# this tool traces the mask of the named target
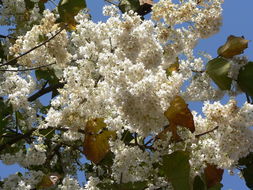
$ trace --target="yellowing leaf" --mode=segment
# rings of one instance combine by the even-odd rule
[[[58,11],[60,15],[60,21],[67,24],[69,29],[71,30],[75,30],[76,22],[74,18],[79,12],[81,10],[85,8],[86,7],[86,3],[85,0],[60,0],[58,7]]]
[[[37,185],[37,189],[39,189],[48,188],[53,186],[58,182],[61,177],[59,174],[55,173],[51,174],[49,174],[42,177],[42,179]]]
[[[204,170],[205,177],[206,181],[207,187],[210,188],[215,186],[221,182],[224,170],[218,168],[214,165],[207,164],[207,166]]]
[[[90,160],[96,164],[100,162],[106,155],[109,151],[109,139],[111,138],[115,138],[116,134],[114,131],[108,131],[106,128],[106,124],[105,124],[103,119],[102,118],[99,118],[88,121],[86,126],[85,129],[85,136],[84,143],[83,147],[85,156]]]
[[[192,132],[196,131],[195,130],[193,116],[191,113],[191,112],[188,107],[188,104],[186,104],[183,98],[179,96],[177,96],[170,102],[170,106],[164,114],[166,116],[170,123],[170,127],[173,134],[173,136],[175,136],[176,138],[177,134],[176,129],[177,125],[179,125],[188,129]]]
[[[226,43],[222,46],[218,48],[218,55],[219,55],[226,58],[230,58],[236,55],[243,53],[244,49],[246,49],[248,47],[248,43],[249,41],[244,39],[243,37],[238,37],[231,35],[227,38],[227,39]]]
[[[179,61],[178,56],[175,62],[176,63],[174,63],[169,66],[170,67],[166,69],[166,72],[169,77],[171,75],[173,71],[179,71]]]

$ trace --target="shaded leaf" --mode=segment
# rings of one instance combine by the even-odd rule
[[[253,96],[253,82],[252,84],[253,78],[253,62],[248,62],[245,66],[240,69],[237,80],[239,87],[240,85],[241,90],[247,93],[251,96]]]
[[[253,189],[253,164],[249,165],[247,165],[246,168],[243,169],[242,172],[244,178],[247,186],[248,187],[251,189]]]
[[[138,182],[129,182],[127,183],[115,184],[101,183],[97,185],[99,188],[109,190],[144,190],[147,186],[147,182],[143,181],[145,182],[140,181]]]
[[[204,182],[199,175],[195,177],[193,183],[193,190],[206,190],[206,187]]]
[[[208,166],[204,169],[204,173],[206,182],[208,188],[214,187],[215,186],[221,182],[224,170],[222,169],[217,168],[217,166],[209,164],[206,165]]]
[[[244,39],[244,37],[238,37],[231,35],[227,38],[227,39],[226,43],[222,46],[218,48],[218,55],[226,58],[230,58],[236,55],[243,53],[244,49],[246,49],[248,47],[248,43],[249,41]]]
[[[191,189],[190,182],[190,171],[189,156],[187,152],[181,151],[177,151],[169,155],[164,156],[162,162],[161,169],[167,178],[171,183],[174,189],[175,190],[189,190]]]
[[[232,79],[228,77],[228,73],[231,65],[230,64],[226,59],[220,58],[216,58],[211,60],[207,63],[206,70],[207,73],[221,90],[230,90],[232,81]]]
[[[57,173],[52,173],[54,174],[49,174],[42,177],[41,181],[37,184],[37,189],[41,189],[48,188],[53,186],[60,180],[61,176]]]
[[[223,184],[219,183],[214,186],[210,188],[207,189],[209,190],[221,190],[223,186]]]
[[[246,183],[247,187],[250,187],[248,188],[253,189],[253,154],[252,152],[250,153],[245,157],[244,158],[240,158],[238,162],[240,166],[243,166],[242,173]]]
[[[135,12],[138,12],[136,11],[140,8],[140,4],[139,0],[122,0],[119,5],[119,9],[124,13],[129,11],[132,10]]]
[[[252,152],[250,153],[245,157],[239,159],[238,164],[242,166],[250,165],[253,164],[253,153]]]
[[[58,11],[60,15],[60,22],[62,22],[68,25],[68,28],[71,30],[75,30],[76,22],[74,17],[78,14],[80,10],[84,9],[86,7],[86,3],[85,0],[60,0],[59,4],[58,5]]]
[[[122,12],[123,13],[127,12],[131,10],[135,12],[143,18],[143,16],[149,13],[152,9],[153,1],[151,0],[122,0],[121,2],[120,0],[119,8]]]
[[[110,138],[114,138],[117,134],[113,131],[109,131],[106,129],[106,125],[104,122],[102,118],[99,118],[88,121],[86,126],[85,129],[85,137],[83,146],[84,150],[84,153],[87,158],[96,164],[98,164],[106,155],[109,151],[109,140]]]
[[[122,139],[121,140],[126,143],[126,144],[131,142],[134,138],[131,132],[127,130],[125,130],[122,135]]]

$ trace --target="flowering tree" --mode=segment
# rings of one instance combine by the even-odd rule
[[[94,23],[84,0],[62,0],[58,1],[38,0],[0,0],[0,24],[12,27],[8,36],[1,35],[0,55],[0,157],[3,163],[7,165],[17,163],[28,170],[25,174],[16,173],[0,181],[0,189],[6,190],[43,189],[136,190],[161,190],[165,189],[186,190],[217,190],[222,188],[221,182],[224,169],[232,170],[236,168],[240,170],[249,188],[253,189],[253,134],[249,127],[253,125],[253,107],[252,103],[253,91],[253,63],[240,55],[249,43],[244,37],[229,36],[226,43],[217,50],[218,58],[212,58],[209,54],[194,55],[193,50],[200,39],[209,37],[218,32],[222,22],[222,0],[181,0],[177,2],[162,0],[156,3],[150,0],[108,0],[102,13],[110,18],[105,22]],[[203,101],[202,114],[188,108],[188,101]],[[84,186],[79,185],[76,178],[78,170],[85,172],[87,182]],[[241,93],[245,93],[247,98],[244,106],[238,107],[235,97]],[[41,98],[46,94],[50,94],[51,98],[49,105],[41,104]],[[219,103],[225,94],[229,96],[229,101],[225,104]],[[151,12],[151,20],[144,17]],[[45,9],[50,4],[53,10]],[[90,161],[83,164],[83,158]]]

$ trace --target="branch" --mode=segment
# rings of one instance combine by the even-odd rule
[[[106,2],[118,7],[119,5],[115,3],[110,1],[111,0],[103,0]]]
[[[202,70],[200,71],[196,70],[192,70],[192,72],[199,73],[204,73],[206,71]]]
[[[8,36],[2,35],[0,33],[0,38],[6,38],[17,39],[13,37],[6,35]]]
[[[210,130],[200,134],[196,135],[195,134],[195,138],[198,138],[212,132],[218,129],[219,128],[217,125],[216,127]]]
[[[69,130],[68,128],[54,127],[50,127],[41,129],[34,128],[32,129],[23,134],[19,133],[18,133],[14,136],[13,137],[13,138],[6,142],[1,144],[0,147],[0,152],[10,146],[24,139],[30,138],[34,131],[35,132],[37,130],[42,131],[50,129],[54,130],[55,128],[55,130],[64,131],[64,132]],[[85,131],[81,129],[78,129],[78,133],[79,132],[83,134],[85,134]],[[12,137],[6,136],[4,137],[10,138]]]
[[[247,102],[247,103],[252,104],[253,104],[253,100],[251,95],[250,97],[248,93],[244,93],[246,94]]]
[[[32,48],[26,52],[16,57],[15,57],[7,62],[0,65],[0,67],[6,65],[10,65],[14,63],[14,61],[15,61],[31,52],[36,49],[44,45],[54,38],[61,32],[66,28],[64,27],[62,28],[51,37],[45,41]]]
[[[15,72],[26,71],[37,70],[41,68],[50,66],[54,64],[57,64],[55,63],[50,63],[52,64],[44,65],[40,66],[31,68],[19,69],[15,70],[13,69],[0,69],[0,71],[5,72]]]
[[[60,88],[64,88],[62,87],[66,84],[64,83],[57,83],[59,84],[52,85],[45,88],[43,88],[28,98],[28,101],[31,102],[42,96],[47,93],[57,89]]]
[[[144,3],[144,5],[143,3],[137,11],[138,15],[140,15],[144,20],[144,16],[152,11],[152,7],[153,5],[152,4]]]
[[[31,136],[31,134],[37,129],[33,129],[24,134],[18,134],[15,136],[16,137],[12,139],[7,142],[0,145],[0,152],[5,149],[5,148],[14,144],[23,139],[25,139]]]

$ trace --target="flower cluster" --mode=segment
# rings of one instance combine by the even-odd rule
[[[32,51],[28,54],[18,59],[18,64],[24,66],[32,67],[52,64],[57,63],[57,67],[62,67],[66,65],[70,60],[71,56],[67,50],[67,43],[68,43],[66,30],[64,30],[58,34],[55,38],[51,40],[43,46],[40,47]],[[10,49],[10,54],[16,57],[23,53],[25,53],[41,43],[45,41],[55,35],[61,28],[55,23],[56,19],[53,13],[46,9],[43,14],[44,17],[41,21],[40,25],[34,25],[31,30],[27,32],[25,36],[19,36],[14,45]]]
[[[198,1],[187,0],[174,3],[170,0],[161,0],[153,6],[152,20],[143,20],[137,13],[130,11],[120,15],[118,9],[114,6],[106,6],[103,11],[104,15],[110,16],[106,22],[93,22],[83,11],[75,17],[77,23],[76,30],[70,33],[64,30],[57,34],[62,28],[56,22],[57,15],[48,10],[44,11],[42,20],[39,25],[35,25],[23,36],[19,36],[15,43],[10,48],[10,54],[15,57],[28,51],[42,43],[44,44],[18,59],[17,64],[19,68],[26,68],[46,66],[59,78],[62,85],[57,91],[57,96],[52,98],[48,109],[41,110],[38,102],[30,103],[27,97],[40,87],[43,80],[35,81],[34,72],[22,72],[4,73],[0,79],[0,93],[12,106],[17,111],[27,117],[27,127],[20,130],[30,129],[37,138],[25,139],[30,145],[26,149],[11,154],[7,153],[0,156],[1,160],[6,164],[17,163],[26,168],[36,168],[46,164],[52,168],[56,168],[63,173],[60,184],[53,184],[60,190],[77,189],[97,190],[102,183],[112,185],[129,184],[147,181],[146,190],[153,190],[159,188],[173,189],[172,184],[163,177],[158,169],[165,155],[169,155],[179,150],[189,151],[191,170],[191,178],[202,173],[207,164],[211,164],[223,169],[231,169],[237,164],[238,160],[253,150],[253,133],[249,128],[253,123],[253,106],[246,102],[241,108],[237,106],[237,102],[232,98],[224,105],[219,101],[226,92],[216,89],[211,83],[210,77],[204,71],[204,59],[193,56],[193,49],[200,38],[205,38],[217,32],[221,24],[221,0]],[[110,166],[90,164],[92,168],[87,169],[87,183],[84,188],[80,186],[75,176],[80,165],[80,147],[84,144],[92,145],[83,152],[89,152],[90,149],[98,149],[98,155],[104,155],[104,151],[111,154]],[[13,175],[3,181],[3,189],[31,189],[39,183],[46,170],[34,172],[32,169],[28,176]],[[165,114],[174,98],[179,96],[185,101],[205,101],[202,109],[203,116],[189,111],[185,102],[177,120],[183,119],[182,126]],[[237,57],[232,60],[229,76],[236,80],[239,68],[246,63],[246,59]],[[97,118],[102,118],[106,127],[96,126],[87,126],[88,122]],[[193,116],[195,130],[189,130],[185,121],[184,115]],[[91,147],[97,142],[105,143],[100,147]],[[110,138],[105,135],[115,132],[115,138]],[[41,91],[45,90],[50,81],[46,81]],[[3,0],[3,5],[14,6],[9,5],[11,1]],[[4,66],[3,68],[17,69],[13,66]],[[34,19],[36,17],[38,10],[34,10]],[[87,136],[92,141],[87,143]],[[25,3],[20,0],[21,5]],[[170,129],[174,126],[176,130]],[[24,11],[21,6],[20,11]]]

